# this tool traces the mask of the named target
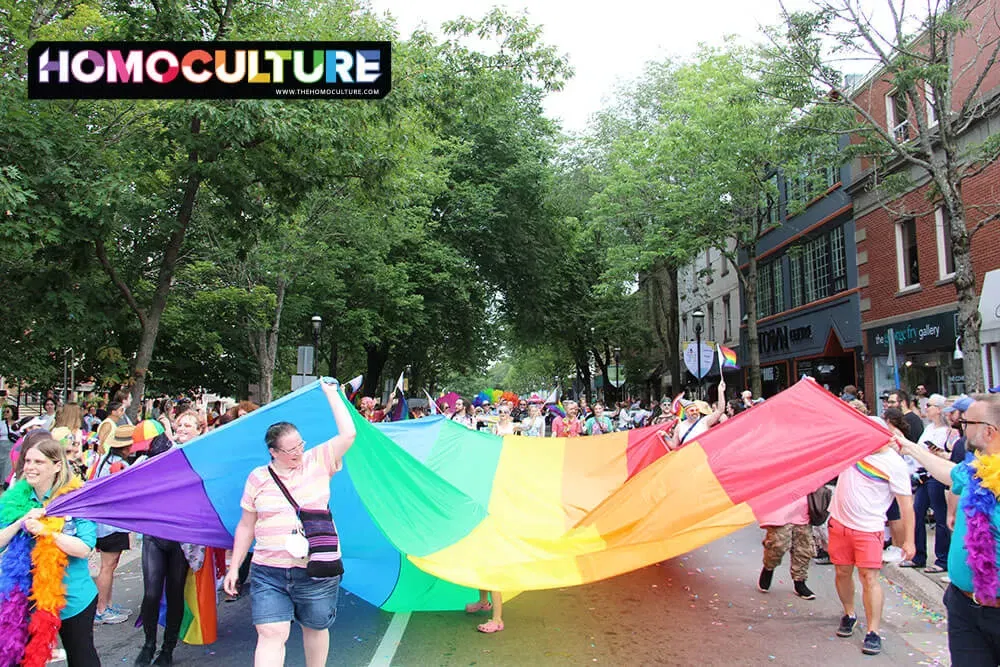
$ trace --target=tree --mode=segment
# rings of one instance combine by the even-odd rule
[[[761,390],[759,352],[757,336],[757,244],[771,224],[768,213],[776,205],[778,192],[772,177],[778,167],[822,151],[821,135],[795,123],[797,108],[772,92],[765,80],[755,74],[758,66],[751,51],[729,42],[724,48],[703,48],[691,63],[654,65],[633,96],[632,131],[621,133],[611,154],[612,183],[604,197],[604,205],[614,211],[632,255],[640,260],[632,266],[645,277],[665,266],[669,270],[667,284],[676,290],[676,267],[707,247],[718,248],[737,271],[745,301],[751,389],[758,395]],[[677,331],[672,327],[660,336],[676,348]]]
[[[902,193],[913,189],[920,179],[931,183],[928,198],[932,204],[940,204],[948,213],[966,386],[975,391],[984,389],[979,337],[981,321],[970,244],[973,235],[1000,219],[1000,207],[995,202],[971,203],[963,193],[963,182],[981,173],[1000,156],[1000,136],[994,133],[978,141],[971,131],[997,112],[995,81],[995,67],[1000,50],[1000,25],[996,0],[944,0],[930,5],[927,15],[912,15],[902,0],[886,0],[885,10],[873,19],[873,11],[855,0],[816,0],[811,11],[783,11],[782,24],[768,30],[771,75],[781,79],[791,101],[803,108],[803,123],[832,127],[853,139],[846,156],[869,160],[872,168],[865,176],[866,185],[887,205]],[[907,118],[896,127],[887,127],[873,110],[867,93],[884,81],[894,88]],[[864,88],[854,87],[837,66],[847,57],[875,68]]]

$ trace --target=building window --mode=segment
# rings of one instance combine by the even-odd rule
[[[896,227],[896,238],[897,262],[899,285],[900,290],[919,284],[919,271],[916,228],[916,219],[911,217],[897,222]]]
[[[828,235],[822,235],[807,243],[805,250],[805,264],[804,268],[805,288],[805,299],[807,303],[830,296],[829,272],[830,268]]]
[[[682,317],[682,340],[689,340],[688,317],[685,313]]]
[[[833,294],[847,289],[846,249],[845,244],[844,229],[841,225],[830,232],[830,248],[832,264],[832,272]]]
[[[887,127],[892,133],[897,142],[906,142],[909,138],[909,126],[906,100],[904,96],[895,91],[886,95],[886,115]]]
[[[715,335],[716,331],[715,324],[715,317],[714,302],[709,302],[707,306],[708,330],[708,338],[711,340],[716,340]]]
[[[791,308],[795,308],[804,304],[803,295],[801,269],[802,259],[800,253],[789,257],[790,275]]]
[[[783,283],[780,259],[759,267],[758,275],[757,298],[758,306],[758,317],[768,317],[784,310]]]
[[[788,253],[791,307],[795,308],[819,299],[826,298],[847,288],[847,264],[844,226],[839,226],[804,243]]]
[[[778,313],[785,310],[783,285],[782,264],[780,259],[771,263],[771,269],[773,273],[773,312]]]
[[[728,341],[732,338],[731,331],[732,319],[731,302],[729,294],[722,297],[724,322],[723,329],[723,340]]]
[[[727,276],[730,269],[729,265],[729,261],[724,252],[720,252],[720,262],[721,260],[720,275],[723,276]]]
[[[759,268],[758,274],[757,295],[757,302],[758,318],[766,317],[772,314],[773,294],[773,277],[769,264]]]
[[[939,279],[944,280],[954,276],[954,260],[950,226],[950,217],[943,207],[940,207],[935,210]]]
[[[839,167],[835,165],[818,164],[818,159],[813,159],[797,173],[789,177],[786,181],[787,193],[789,208],[800,210],[805,207],[814,199],[823,195],[839,181]]]
[[[927,127],[932,127],[937,124],[936,114],[934,105],[935,99],[933,88],[930,82],[924,81],[925,104],[927,119]]]

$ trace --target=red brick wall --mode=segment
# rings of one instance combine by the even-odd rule
[[[926,200],[927,185],[907,194],[892,204],[891,209],[923,214],[917,218],[918,258],[921,290],[896,296],[899,289],[895,234],[895,223],[899,218],[884,208],[878,208],[855,221],[858,231],[864,230],[866,238],[857,244],[858,252],[868,252],[868,262],[858,267],[860,275],[869,274],[869,285],[861,290],[861,298],[870,300],[872,308],[861,313],[863,322],[902,315],[922,309],[956,302],[954,283],[936,285],[939,277],[936,226],[933,208]],[[994,162],[984,173],[963,183],[963,197],[967,207],[981,205],[984,209],[968,209],[967,224],[970,229],[985,216],[1000,209],[1000,162]],[[987,271],[1000,268],[1000,221],[994,221],[976,233],[972,240],[972,260],[977,279],[977,291],[981,291],[984,276]]]
[[[954,82],[952,97],[952,109],[959,110],[980,74],[994,42],[1000,35],[1000,28],[997,24],[996,14],[1000,12],[1000,0],[987,0],[974,9],[969,19],[973,28],[962,33],[956,41],[953,69],[957,77],[974,58],[981,65],[971,67]],[[886,95],[893,90],[894,84],[890,76],[880,74],[873,77],[864,88],[858,91],[854,98],[857,103],[885,128],[886,122]],[[1000,65],[993,65],[978,90],[977,97],[988,96],[1000,83]],[[865,170],[871,168],[871,160],[862,157],[860,169]],[[923,89],[917,89],[922,104],[927,105]],[[914,134],[917,122],[912,120],[910,136]],[[980,52],[977,41],[990,47]],[[860,143],[860,137],[852,136],[851,143]],[[917,51],[924,50],[918,45]],[[904,120],[898,118],[896,124]]]

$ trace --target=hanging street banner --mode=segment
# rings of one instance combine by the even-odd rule
[[[710,341],[702,341],[700,353],[701,359],[700,375],[698,359],[697,343],[693,341],[684,342],[684,351],[683,356],[685,365],[692,375],[699,379],[704,378],[712,370],[716,357],[716,351],[714,343]]]

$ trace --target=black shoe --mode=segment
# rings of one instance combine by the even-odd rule
[[[868,632],[864,640],[862,652],[867,655],[876,655],[881,652],[882,642],[881,638],[876,632]]]
[[[152,664],[161,667],[169,667],[173,664],[172,649],[161,648],[161,650]]]
[[[816,597],[814,593],[808,588],[805,581],[796,581],[794,584],[794,588],[796,595],[806,600],[814,600]]]
[[[146,667],[152,664],[153,659],[156,649],[155,644],[147,644],[149,643],[143,645],[139,655],[135,660],[134,665],[136,667]]]
[[[857,624],[857,618],[853,616],[844,615],[841,620],[840,625],[836,632],[838,637],[850,637],[853,633]]]
[[[771,586],[773,577],[773,570],[763,568],[760,574],[758,582],[758,590],[767,594]]]

